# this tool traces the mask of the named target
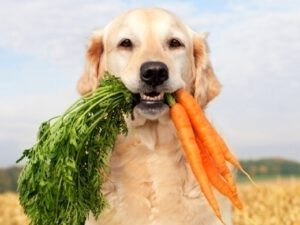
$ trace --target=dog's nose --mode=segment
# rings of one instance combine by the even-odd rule
[[[140,74],[141,80],[147,84],[152,86],[156,86],[160,85],[165,81],[167,80],[169,76],[168,73],[168,68],[165,63],[159,62],[150,61],[148,62],[143,63],[140,69]]]

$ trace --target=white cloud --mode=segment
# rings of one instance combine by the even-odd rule
[[[63,113],[66,108],[78,97],[73,88],[68,87],[61,90],[56,93],[46,94],[40,94],[17,96],[5,99],[0,99],[0,123],[1,125],[0,140],[8,139],[17,141],[18,140],[24,141],[32,138],[32,127],[36,131],[36,127],[42,122],[56,115]],[[19,129],[23,130],[20,133],[15,131]],[[30,130],[30,133],[26,132]]]
[[[142,2],[137,2],[127,3],[121,0],[85,1],[52,0],[30,1],[16,1],[4,0],[1,5],[0,12],[0,28],[1,32],[0,41],[0,47],[11,48],[47,59],[63,65],[70,65],[81,62],[85,44],[88,37],[93,30],[102,28],[114,17],[130,8],[140,7],[146,5],[164,7],[168,9],[172,9],[182,15],[188,14],[191,10],[195,11],[194,5],[189,3],[173,2],[171,4],[155,2],[148,3]]]
[[[243,0],[226,0],[226,1],[230,6],[231,8],[238,9],[243,9],[247,11],[250,9],[255,10],[260,9],[264,10],[269,9],[273,10],[275,9],[277,10],[278,9],[282,11],[286,9],[294,9],[300,6],[300,2],[297,0],[250,0],[246,2]]]
[[[73,87],[67,87],[55,93],[45,94],[24,95],[0,99],[0,122],[1,126],[0,133],[0,166],[7,166],[13,164],[20,155],[23,150],[33,145],[35,141],[37,130],[42,121],[45,121],[57,115],[61,115],[69,105],[79,97],[75,92]]]
[[[214,40],[216,43],[215,48],[217,52],[215,59],[218,64],[220,64],[220,69],[228,78],[232,79],[232,82],[237,82],[241,79],[253,78],[258,76],[262,79],[275,76],[279,77],[294,76],[299,67],[295,67],[300,56],[300,32],[299,28],[300,24],[300,10],[296,12],[276,13],[277,12],[260,13],[252,13],[235,25],[227,27],[226,31],[222,35]],[[239,72],[243,72],[243,76],[237,73],[233,74],[234,68]]]
[[[106,24],[111,18],[125,9],[126,5],[120,1],[115,1],[85,2],[61,0],[45,1],[11,1],[7,0],[1,3],[0,14],[0,28],[1,32],[0,41],[0,47],[11,48],[15,49],[19,51],[35,55],[58,62],[72,64],[81,60],[86,39],[93,29],[100,28]]]

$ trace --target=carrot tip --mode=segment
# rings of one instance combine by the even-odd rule
[[[240,166],[240,168],[239,168],[242,173],[247,176],[247,177],[250,181],[255,187],[259,187],[257,185],[249,174]]]
[[[220,222],[224,225],[226,225],[222,218],[219,218]]]
[[[237,200],[235,203],[235,205],[239,210],[243,210],[244,207],[241,201]]]

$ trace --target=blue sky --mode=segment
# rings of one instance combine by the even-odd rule
[[[0,167],[12,165],[23,150],[34,143],[36,131],[40,122],[60,113],[78,97],[75,87],[83,67],[86,40],[91,32],[102,27],[114,17],[131,8],[146,6],[159,6],[174,12],[195,30],[209,32],[209,41],[212,62],[217,75],[223,85],[222,94],[209,105],[207,112],[209,117],[225,138],[236,154],[241,158],[282,157],[300,160],[300,106],[298,98],[300,97],[300,28],[300,2],[295,0],[255,0],[243,1],[239,0],[181,1],[123,1],[119,0],[105,1],[29,0],[1,0],[0,5],[0,159]]]

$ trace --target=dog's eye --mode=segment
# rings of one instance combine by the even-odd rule
[[[170,48],[177,48],[185,46],[183,45],[182,42],[175,38],[173,38],[169,40],[169,44],[168,42]]]
[[[127,39],[124,39],[120,42],[118,46],[124,48],[132,48],[133,46],[132,42],[130,41],[132,40],[125,38]]]

